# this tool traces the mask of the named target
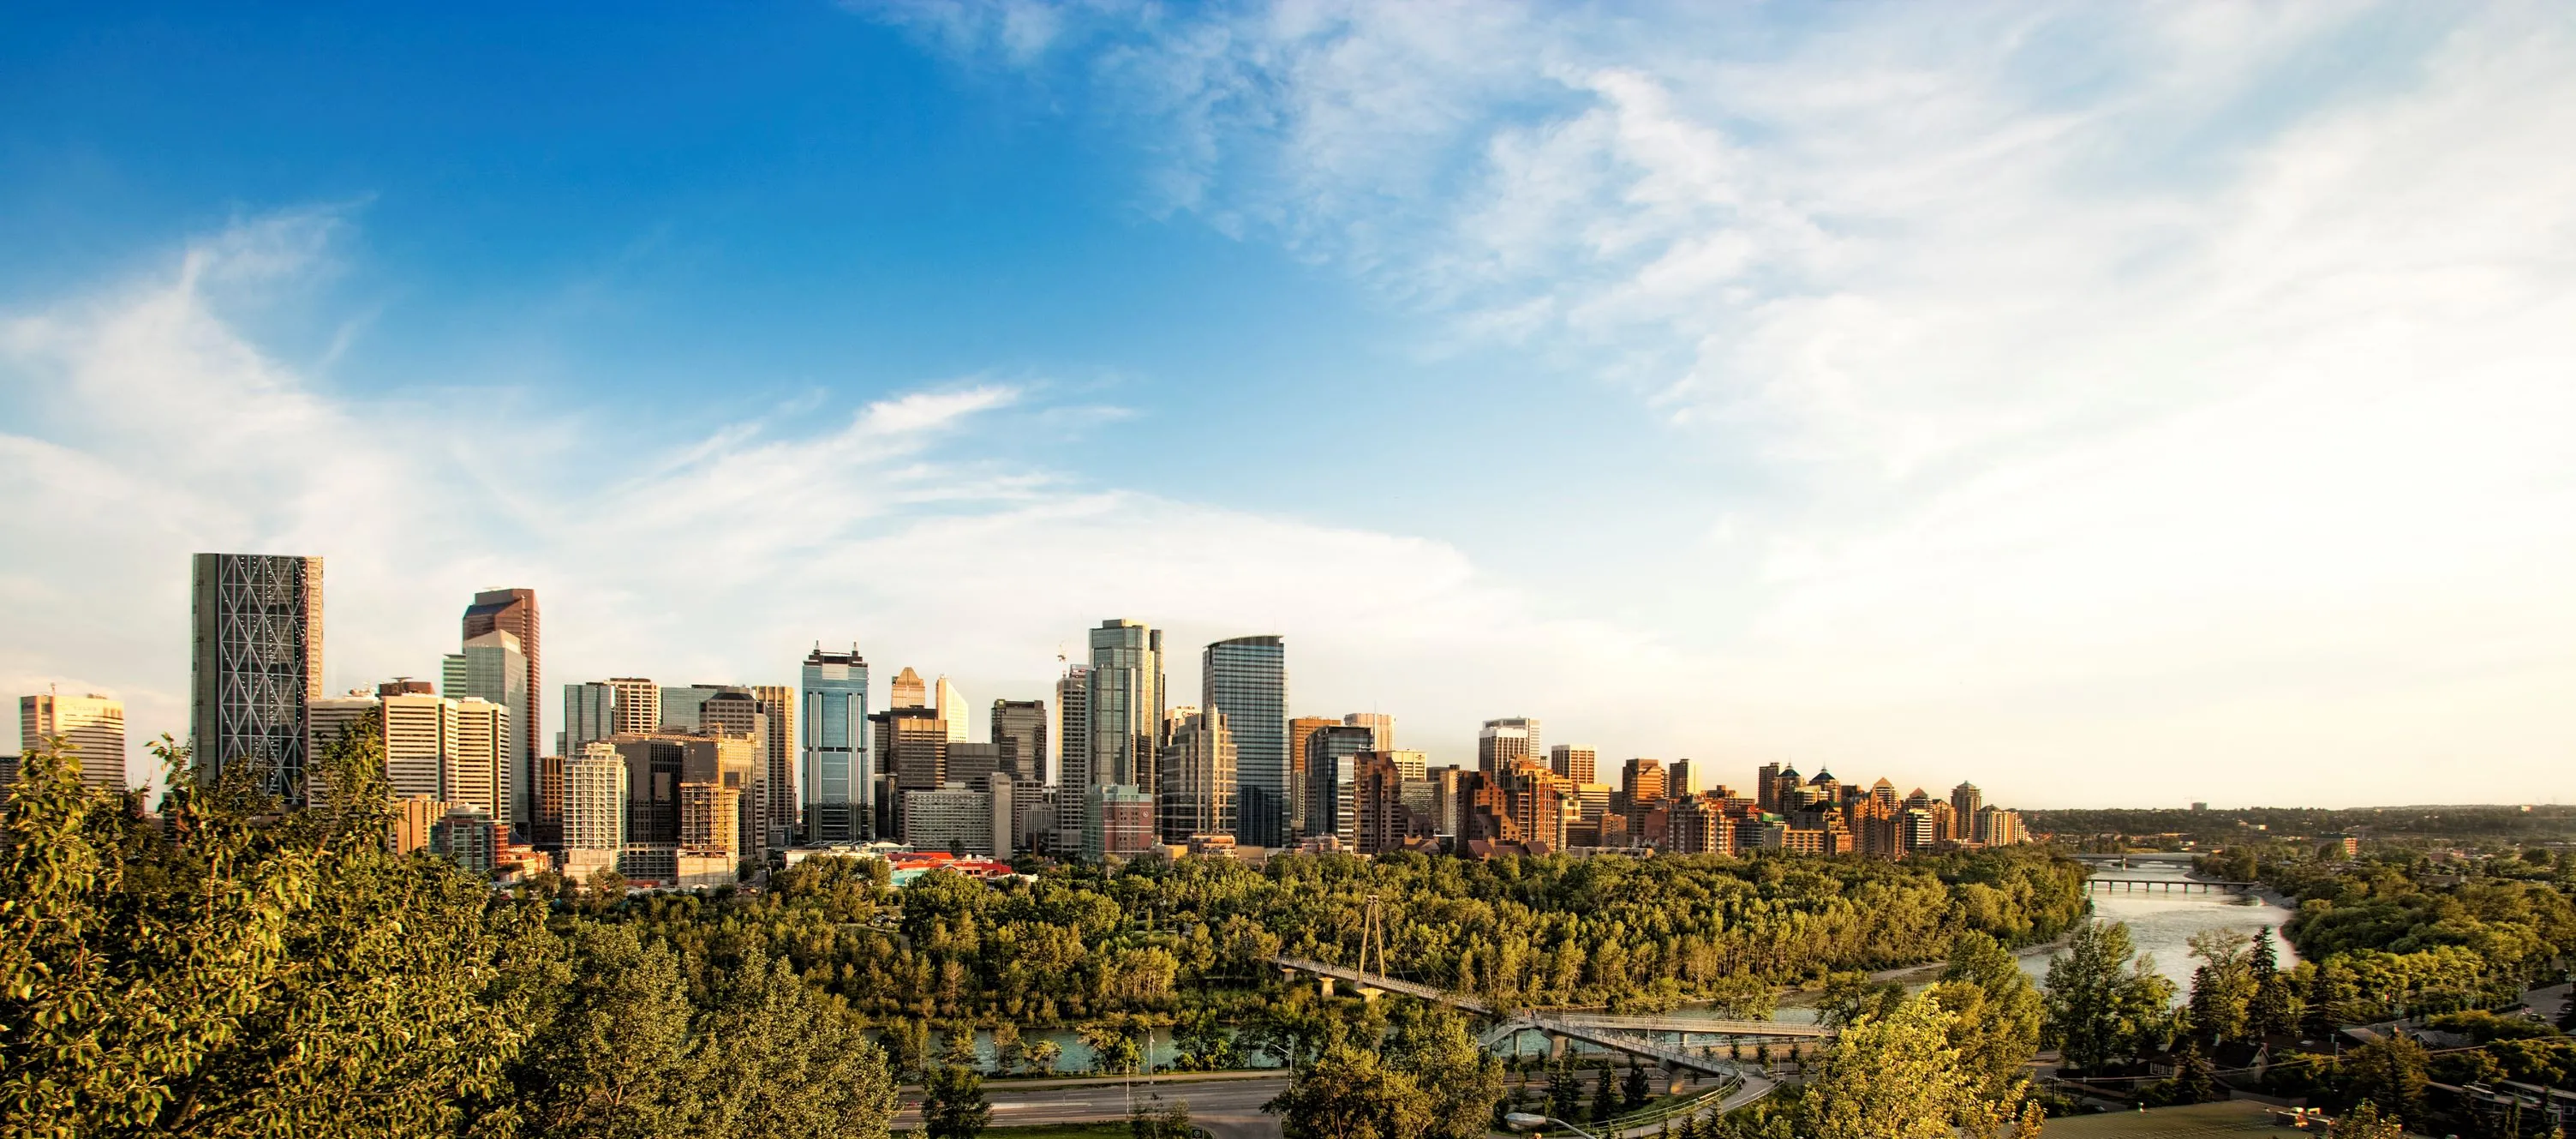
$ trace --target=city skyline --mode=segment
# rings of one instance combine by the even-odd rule
[[[462,598],[499,586],[546,596],[545,675],[779,682],[816,639],[947,675],[971,701],[1034,696],[1100,614],[1134,614],[1185,646],[1275,632],[1297,645],[1296,713],[1386,710],[1439,762],[1458,762],[1475,723],[1524,713],[1612,758],[1686,756],[1727,772],[1777,759],[1936,781],[1970,769],[2029,806],[2101,803],[2099,771],[2119,771],[2118,803],[2407,802],[2430,770],[2474,764],[2500,801],[2576,795],[2576,725],[2558,711],[2576,671],[2576,458],[2560,437],[2576,416],[2576,161],[2559,142],[2576,95],[2576,16],[2551,7],[1639,8],[1640,16],[1503,2],[1432,18],[1407,7],[1208,6],[1148,21],[1115,4],[1011,22],[1012,5],[861,5],[653,12],[606,35],[524,14],[233,14],[184,10],[12,12],[0,52],[20,112],[1,122],[0,474],[30,548],[0,571],[0,685],[115,697],[138,744],[189,720],[174,558],[215,549],[325,557],[336,569],[323,692],[440,671]],[[1186,657],[1171,667],[1174,704],[1201,699]]]

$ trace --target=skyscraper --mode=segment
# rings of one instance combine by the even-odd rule
[[[1290,745],[1286,714],[1287,684],[1283,638],[1274,634],[1231,638],[1208,644],[1203,653],[1202,696],[1209,710],[1221,716],[1231,734],[1236,754],[1235,833],[1239,842],[1249,846],[1278,847],[1287,845],[1295,811],[1290,798]]]
[[[614,709],[614,734],[648,735],[659,731],[661,723],[660,688],[648,678],[611,678],[607,683],[615,690]]]
[[[1625,762],[1623,773],[1623,787],[1631,805],[1640,805],[1663,800],[1666,796],[1666,775],[1660,760],[1638,757]]]
[[[534,703],[534,693],[527,687],[530,670],[518,636],[505,628],[491,628],[467,638],[460,653],[446,657],[440,695],[459,700],[475,697],[506,709],[513,729],[504,747],[505,779],[510,792],[503,802],[483,805],[498,823],[527,831],[536,822],[534,733],[522,729]],[[474,626],[475,609],[467,610],[467,626]]]
[[[925,707],[929,705],[926,684],[913,668],[906,666],[890,681],[890,696],[887,708],[894,709]]]
[[[1313,733],[1323,728],[1337,726],[1338,720],[1322,717],[1297,717],[1288,722],[1287,833],[1290,839],[1308,832],[1307,810],[1310,797],[1307,776],[1307,742]]]
[[[1693,761],[1685,758],[1673,761],[1668,767],[1667,796],[1674,799],[1687,798],[1697,793],[1698,787]]]
[[[946,740],[951,743],[968,741],[968,711],[961,695],[946,675],[937,678],[935,689],[935,709]]]
[[[1343,718],[1344,725],[1364,727],[1372,730],[1374,743],[1371,750],[1377,752],[1390,752],[1396,750],[1395,720],[1392,715],[1380,713],[1348,713]]]
[[[782,685],[752,685],[750,691],[758,701],[764,724],[767,753],[763,760],[765,793],[761,811],[767,816],[768,839],[772,845],[786,845],[799,828],[801,800],[796,781],[796,710],[798,701],[795,689]]]
[[[458,702],[396,683],[380,686],[378,701],[385,733],[386,771],[395,799],[425,796],[445,802],[453,798],[458,754]]]
[[[83,783],[89,787],[121,793],[127,789],[126,765],[127,747],[122,702],[98,695],[64,696],[50,693],[21,697],[21,735],[23,755],[33,755],[44,737],[59,736],[78,749],[75,754]]]
[[[666,686],[660,689],[658,702],[659,722],[654,730],[683,732],[694,731],[703,725],[703,704],[727,686],[701,683],[682,687]]]
[[[869,753],[868,710],[868,666],[854,646],[849,652],[826,652],[817,646],[802,663],[802,743],[800,768],[804,832],[809,842],[848,842],[869,837],[875,770]]]
[[[1165,843],[1186,844],[1193,835],[1233,834],[1237,828],[1238,743],[1232,738],[1223,711],[1183,707],[1170,710],[1160,760],[1162,778],[1158,803],[1160,830]]]
[[[1066,854],[1085,850],[1086,790],[1090,783],[1090,736],[1088,712],[1089,672],[1087,665],[1071,664],[1056,686],[1058,718],[1057,828],[1052,840],[1056,851]]]
[[[1088,721],[1092,741],[1090,783],[1095,786],[1126,786],[1151,793],[1156,784],[1156,753],[1162,728],[1165,690],[1161,632],[1134,621],[1112,618],[1090,632],[1091,666],[1088,676]]]
[[[456,729],[451,772],[445,797],[451,803],[470,803],[499,824],[507,816],[495,807],[504,807],[518,796],[509,754],[522,738],[507,709],[494,702],[471,696],[451,701]]]
[[[592,740],[567,762],[563,830],[568,874],[582,882],[601,869],[615,869],[617,853],[626,845],[625,808],[628,797],[627,764],[614,745]]]
[[[1963,781],[1952,789],[1950,802],[1956,818],[1962,827],[1972,827],[1983,806],[1982,793],[1973,783]]]
[[[1492,779],[1510,773],[1515,759],[1536,759],[1544,754],[1540,721],[1531,718],[1514,717],[1485,721],[1478,737],[1478,771]]]
[[[1033,785],[1046,783],[1048,731],[1046,702],[996,699],[991,706],[989,727],[990,741],[1001,748],[1001,768],[1018,784]]]
[[[1316,729],[1306,736],[1306,792],[1305,832],[1308,836],[1337,835],[1345,849],[1355,849],[1359,837],[1355,801],[1361,756],[1368,755],[1375,736],[1369,728],[1332,723]]]
[[[192,558],[191,736],[195,766],[204,777],[218,777],[232,764],[249,764],[262,788],[296,805],[304,801],[309,701],[320,696],[323,667],[323,560],[313,557],[199,553]]]
[[[583,755],[585,744],[608,739],[619,731],[616,715],[617,688],[610,682],[571,683],[564,686],[563,729],[557,740],[557,753],[569,758]]]
[[[1755,785],[1757,807],[1766,812],[1779,810],[1776,786],[1783,765],[1775,762],[1761,765],[1757,770]]]
[[[1553,772],[1578,785],[1594,783],[1597,764],[1597,750],[1589,747],[1560,744],[1549,748],[1549,766]]]
[[[541,739],[543,712],[539,607],[534,589],[512,588],[478,591],[461,618],[462,639],[469,649],[480,638],[497,631],[511,635],[522,658],[515,687],[525,695],[521,704],[479,690],[471,694],[508,706],[519,741],[510,754],[515,803],[511,811],[498,814],[500,819],[526,825],[535,817],[535,758],[545,754]]]

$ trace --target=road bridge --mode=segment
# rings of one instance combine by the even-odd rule
[[[2215,892],[2242,893],[2260,888],[2260,882],[2204,879],[2126,878],[2088,877],[2085,883],[2087,891],[2100,890],[2106,892],[2116,889],[2126,892],[2155,891],[2170,893]]]

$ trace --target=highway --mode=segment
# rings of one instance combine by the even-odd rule
[[[1275,1139],[1280,1133],[1277,1120],[1262,1113],[1259,1106],[1286,1088],[1285,1075],[1216,1079],[1165,1076],[1153,1081],[1138,1079],[1133,1086],[1137,1102],[1158,1093],[1166,1104],[1177,1101],[1189,1104],[1194,1124],[1207,1128],[1218,1139]],[[1129,1087],[1124,1081],[1045,1082],[1043,1086],[1019,1087],[1012,1081],[993,1081],[983,1085],[992,1110],[991,1125],[996,1126],[1123,1120],[1130,1112]],[[918,1092],[908,1089],[893,1128],[899,1132],[919,1126]]]

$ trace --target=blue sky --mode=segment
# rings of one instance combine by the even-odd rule
[[[2563,585],[2576,563],[2576,345],[2576,25],[2551,6],[2086,6],[1040,5],[646,6],[604,22],[575,13],[17,8],[0,28],[0,452],[39,543],[0,572],[0,680],[116,692],[144,729],[184,731],[184,553],[249,548],[331,558],[331,686],[432,671],[472,588],[533,584],[546,598],[548,678],[783,681],[806,643],[856,640],[881,669],[953,674],[973,701],[1037,695],[1082,628],[1112,614],[1162,623],[1182,645],[1253,631],[1290,637],[1298,712],[1393,711],[1405,744],[1460,759],[1482,717],[1539,715],[1555,740],[1742,769],[1773,759],[1934,786],[1974,777],[2002,802],[2395,802],[2451,763],[2482,763],[2504,802],[2576,793],[2576,609]]]

